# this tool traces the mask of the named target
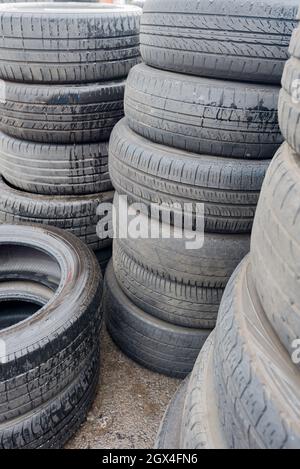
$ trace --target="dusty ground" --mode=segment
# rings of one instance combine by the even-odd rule
[[[166,408],[171,398],[175,392],[180,382],[149,371],[136,364],[121,353],[113,343],[106,332],[104,332],[102,342],[102,375],[96,399],[86,422],[78,433],[67,445],[67,449],[86,449],[90,448],[97,449],[148,449],[153,447],[157,431]]]

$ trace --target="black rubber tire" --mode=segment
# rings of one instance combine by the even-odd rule
[[[182,422],[182,416],[189,380],[188,376],[181,384],[176,392],[169,405],[165,413],[160,426],[156,439],[154,449],[180,449],[180,437]]]
[[[43,143],[60,144],[88,143],[104,141],[108,140],[113,127],[123,116],[123,104],[125,80],[118,81],[78,85],[40,85],[5,82],[1,83],[0,88],[4,87],[0,101],[0,129],[7,134],[19,139]]]
[[[38,223],[58,227],[69,231],[79,238],[95,251],[110,246],[111,242],[112,226],[109,226],[106,239],[100,239],[97,233],[97,225],[101,218],[97,213],[98,206],[102,203],[112,203],[114,192],[107,192],[89,195],[75,196],[47,196],[34,194],[18,190],[12,187],[2,178],[0,178],[0,223],[11,223],[16,224],[21,223]]]
[[[261,305],[253,283],[256,273],[252,271],[248,256],[240,265],[233,276],[225,291],[220,309],[216,330],[213,367],[217,389],[220,422],[229,448],[240,449],[298,449],[300,445],[300,420],[299,416],[300,402],[300,382],[299,371],[282,345],[270,324]]]
[[[298,153],[300,153],[300,71],[300,29],[299,27],[294,31],[290,45],[290,53],[292,56],[286,63],[282,79],[282,89],[280,93],[279,106],[279,120],[282,133],[284,137],[291,147]]]
[[[56,145],[28,142],[8,136],[0,131],[0,171],[4,178],[14,187],[30,193],[46,195],[81,195],[94,194],[111,190],[112,186],[108,170],[108,143],[98,143],[78,145]]]
[[[279,84],[285,62],[288,58],[288,47],[293,29],[296,25],[296,16],[299,5],[298,0],[255,0],[249,3],[242,0],[200,0],[148,0],[145,5],[141,22],[141,51],[144,61],[148,64],[158,68],[188,74],[243,81]]]
[[[230,233],[250,233],[262,183],[270,160],[250,160],[232,159],[189,153],[152,143],[136,134],[129,128],[124,118],[115,127],[111,136],[109,148],[109,172],[114,187],[119,194],[127,195],[130,202],[144,203],[150,209],[152,203],[180,204],[183,209],[186,202],[192,204],[193,214],[196,219],[196,203],[204,203],[205,225],[205,230],[209,232]]]
[[[141,11],[138,7],[95,4],[73,5],[53,3],[28,3],[30,4],[2,5],[0,9],[0,79],[16,82],[51,83],[87,83],[126,77],[131,67],[139,63],[139,27]]]
[[[183,411],[180,439],[180,448],[185,449],[226,449],[227,447],[219,420],[218,415],[217,395],[214,382],[213,369],[214,331],[207,340],[202,349],[193,369],[186,392],[186,396]]]
[[[294,351],[293,341],[300,338],[300,267],[299,263],[300,255],[299,237],[300,229],[300,212],[299,208],[300,192],[300,173],[299,156],[285,143],[278,152],[270,167],[264,184],[254,225],[251,243],[251,257],[255,275],[256,288],[266,314],[284,345],[291,355]]]
[[[201,154],[209,154],[226,157],[254,159],[271,159],[283,140],[279,127],[277,114],[279,87],[267,85],[249,84],[195,77],[163,71],[141,64],[133,68],[128,76],[125,95],[125,114],[130,128],[145,138],[157,143]]]
[[[84,419],[94,392],[94,383],[99,367],[99,334],[102,321],[102,312],[100,307],[102,295],[102,278],[96,258],[88,248],[73,235],[50,227],[0,225],[1,262],[0,267],[1,291],[0,300],[15,298],[39,300],[45,305],[31,317],[0,331],[0,339],[5,345],[5,352],[1,346],[0,411],[0,448],[14,448],[48,446],[61,447],[66,440],[77,428],[76,423]],[[14,286],[13,290],[8,286],[11,282]]]
[[[192,369],[199,352],[210,332],[206,330],[185,328],[169,324],[147,314],[133,304],[123,292],[117,282],[111,261],[106,271],[103,304],[107,328],[113,340],[122,351],[132,359],[143,366],[153,371],[173,377],[184,378]]]
[[[124,292],[133,303],[147,313],[169,323],[185,327],[211,329],[215,327],[218,310],[225,287],[236,267],[250,250],[250,235],[220,235],[207,233],[204,238],[203,248],[193,250],[187,249],[184,240],[174,239],[115,239],[113,256],[115,274],[119,284]]]

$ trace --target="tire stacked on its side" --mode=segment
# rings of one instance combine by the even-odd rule
[[[113,193],[108,171],[108,141],[113,127],[123,116],[123,104],[125,80],[130,68],[140,61],[139,48],[139,23],[141,12],[139,8],[96,4],[84,4],[29,3],[0,6],[0,131],[0,170],[2,177],[0,181],[0,222],[5,223],[43,223],[69,230],[83,240],[96,252],[100,262],[104,267],[110,257],[111,245],[109,224],[106,238],[100,240],[95,229],[100,218],[96,208],[102,203],[112,202]]]
[[[300,162],[299,131],[300,113],[298,88],[300,75],[300,27],[293,34],[290,46],[291,57],[286,63],[283,75],[279,106],[279,118],[281,129],[286,141],[279,149],[268,170],[263,186],[255,218],[251,241],[251,252],[237,268],[225,291],[220,308],[217,326],[201,352],[190,379],[177,394],[161,427],[157,442],[158,447],[165,448],[169,442],[179,448],[300,449],[300,245]],[[176,433],[171,429],[175,419],[181,426],[181,431]]]
[[[151,203],[160,204],[155,216],[163,221],[167,204],[178,204],[194,220],[193,229],[197,229],[197,204],[204,204],[204,244],[201,249],[189,250],[184,242],[172,239],[115,239],[113,260],[106,277],[105,305],[107,326],[115,342],[132,358],[147,367],[172,376],[185,377],[191,369],[201,347],[215,325],[219,304],[229,278],[241,259],[248,253],[251,229],[262,183],[271,159],[282,142],[277,113],[279,86],[284,61],[288,56],[288,45],[295,22],[297,2],[252,2],[250,7],[243,1],[147,0],[141,22],[141,51],[145,63],[132,68],[127,81],[125,93],[125,118],[116,125],[110,139],[109,156],[109,169],[114,188],[119,195],[128,197],[128,201],[146,206],[144,218],[151,214]],[[174,216],[171,221],[177,229],[182,229],[182,221]]]

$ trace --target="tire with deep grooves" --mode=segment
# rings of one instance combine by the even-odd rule
[[[256,274],[251,265],[251,258],[249,257],[243,261],[234,274],[225,291],[220,309],[216,331],[213,367],[217,389],[219,416],[223,432],[229,448],[242,449],[295,449],[300,447],[300,392],[300,382],[299,371],[280,342],[265,314],[256,292],[253,280]]]
[[[232,82],[199,77],[191,77],[186,75],[157,70],[142,63],[132,69],[127,80],[125,96],[125,112],[128,123],[132,130],[154,142],[197,153],[217,155],[227,157],[254,159],[271,159],[283,140],[279,129],[277,112],[279,87],[275,86]]]
[[[135,361],[152,370],[172,377],[184,378],[192,369],[198,354],[210,331],[206,330],[186,328],[172,325],[148,315],[130,301],[123,292],[117,282],[111,262],[106,270],[103,304],[108,330],[113,339],[123,352]]]
[[[100,307],[102,294],[102,279],[97,260],[90,250],[73,235],[54,228],[31,225],[22,226],[0,225],[0,277],[1,281],[0,296],[1,302],[11,299],[26,301],[39,301],[42,308],[33,315],[6,328],[0,330],[0,338],[5,344],[5,349],[1,348],[0,413],[0,449],[51,447],[60,448],[84,420],[94,395],[99,371],[99,336],[102,319],[102,312]]]
[[[148,0],[145,5],[141,23],[141,51],[143,59],[147,64],[161,69],[202,76],[209,76],[221,79],[227,79],[279,84],[285,62],[288,58],[288,48],[292,32],[296,25],[296,16],[299,5],[298,0],[256,0],[249,2],[242,0],[192,0]]]
[[[77,85],[51,85],[53,86],[5,82],[1,82],[5,95],[0,100],[0,129],[7,134],[19,139],[44,143],[52,143],[66,144],[100,142],[108,140],[113,127],[123,116],[123,104],[125,80]]]
[[[94,4],[81,6],[80,4],[70,6],[53,3],[30,3],[32,4],[1,5],[0,10],[0,78],[9,81],[39,83],[87,83],[126,77],[131,67],[139,63],[139,24],[142,11],[137,7]]]
[[[299,90],[300,78],[300,50],[299,46],[300,40],[300,29],[299,27],[294,31],[290,45],[290,51],[291,57],[286,63],[282,79],[282,91],[281,89],[278,108],[279,116],[279,121],[282,133],[285,139],[293,149],[293,150],[300,154],[300,141],[299,137],[300,131],[300,94]]]
[[[130,130],[125,119],[116,125],[111,136],[109,148],[109,169],[112,182],[114,187],[119,194],[127,195],[130,201],[143,203],[149,208],[152,203],[180,204],[184,210],[184,203],[189,203],[185,210],[196,217],[196,203],[204,204],[204,219],[206,231],[222,233],[250,233],[261,187],[270,160],[251,160],[231,159],[205,155],[200,155],[152,143]]]
[[[298,261],[300,257],[299,235],[300,231],[300,212],[299,208],[300,192],[300,165],[299,156],[285,143],[280,149],[271,164],[264,183],[253,230],[251,242],[251,250],[252,262],[255,274],[255,280],[256,288],[266,314],[282,342],[291,355],[295,350],[293,343],[300,337],[300,266]]]
[[[85,195],[108,191],[112,189],[108,168],[108,142],[76,145],[58,145],[29,142],[11,137],[0,132],[0,171],[4,178],[14,187],[30,193],[50,195]]]
[[[97,231],[97,225],[102,220],[97,209],[102,203],[109,204],[113,201],[113,192],[107,192],[88,195],[68,196],[49,196],[34,194],[18,190],[12,187],[2,178],[0,178],[0,223],[12,223],[16,224],[29,223],[37,223],[49,225],[67,230],[77,236],[91,248],[95,251],[107,247],[111,245],[111,239],[112,227],[110,223],[108,228],[107,235],[104,239],[99,238]],[[111,211],[107,218],[111,217]]]

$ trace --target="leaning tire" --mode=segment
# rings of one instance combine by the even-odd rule
[[[214,340],[215,333],[213,332],[209,337],[204,345],[196,362],[187,387],[186,394],[186,398],[184,404],[182,420],[180,436],[180,448],[185,449],[226,449],[227,447],[218,417],[217,397],[216,392],[213,373],[213,362]]]
[[[0,132],[0,170],[2,175],[12,186],[31,193],[49,195],[83,195],[109,191],[112,187],[108,171],[108,143],[100,143],[77,145],[53,145],[28,142],[10,137]]]
[[[255,221],[251,243],[251,256],[255,277],[255,285],[266,314],[285,347],[292,354],[294,350],[292,342],[300,338],[300,266],[298,261],[300,257],[299,235],[300,231],[300,213],[299,209],[300,191],[300,177],[299,156],[285,143],[279,150],[270,167],[264,184]]]
[[[126,77],[131,67],[139,63],[139,25],[141,10],[137,7],[108,6],[99,4],[67,7],[68,5],[59,7],[54,3],[30,3],[32,4],[2,5],[0,9],[0,78],[10,81],[38,83],[87,83]]]
[[[123,116],[123,104],[125,80],[73,86],[67,85],[39,85],[8,82],[3,82],[0,86],[4,88],[0,101],[0,129],[5,133],[19,139],[43,143],[58,144],[90,143],[94,142],[107,141],[114,126]]]
[[[292,32],[296,24],[295,20],[299,5],[297,0],[280,0],[275,2],[271,0],[256,0],[248,3],[243,0],[230,0],[225,2],[221,0],[184,0],[148,0],[145,5],[141,23],[141,51],[144,61],[149,65],[162,69],[195,75],[243,81],[280,84],[284,63],[288,58],[288,48]]]
[[[100,204],[105,203],[111,203],[113,199],[113,192],[107,192],[89,195],[75,196],[46,196],[33,194],[15,189],[6,183],[3,178],[0,178],[0,223],[20,224],[29,223],[36,223],[48,225],[67,230],[74,234],[94,250],[105,248],[111,245],[111,234],[112,226],[108,226],[107,237],[100,239],[97,233],[97,226],[100,220],[97,210]]]
[[[148,315],[130,301],[123,292],[117,282],[114,272],[112,263],[110,263],[106,272],[103,302],[108,331],[115,342],[125,354],[143,366],[157,372],[173,377],[184,378],[192,369],[197,356],[210,331],[198,329],[191,329],[172,325]]]
[[[256,292],[253,281],[256,275],[255,270],[252,270],[248,256],[237,269],[226,289],[220,309],[216,331],[214,358],[215,382],[217,386],[219,417],[227,444],[231,448],[240,449],[277,449],[300,448],[299,410],[300,406],[299,371],[282,345],[267,319]]]
[[[296,153],[300,153],[300,140],[299,136],[300,132],[300,54],[300,28],[298,27],[293,34],[290,46],[290,53],[292,57],[286,63],[282,79],[282,89],[280,93],[279,106],[279,120],[282,133],[285,139]]]
[[[147,313],[167,322],[180,326],[196,328],[213,329],[215,325],[219,307],[225,287],[236,267],[250,250],[250,235],[220,235],[207,233],[204,238],[204,243],[201,248],[190,250],[186,248],[185,240],[173,239],[166,240],[150,239],[115,239],[113,256],[115,274],[119,284],[126,295],[140,308]]]
[[[15,301],[36,302],[42,309],[5,329],[0,329],[0,339],[5,348],[1,347],[0,412],[0,449],[49,447],[60,448],[84,420],[94,395],[99,369],[99,332],[102,320],[100,306],[102,294],[102,279],[97,261],[91,251],[73,235],[53,228],[37,226],[23,226],[1,225],[0,230],[1,259],[0,268],[0,317],[5,310],[7,302]]]
[[[111,136],[109,150],[109,170],[113,185],[119,194],[127,195],[130,201],[144,204],[150,210],[151,204],[168,204],[172,206],[180,204],[183,210],[186,202],[192,206],[186,208],[187,212],[197,218],[195,203],[204,204],[205,228],[207,232],[236,233],[250,233],[262,183],[270,160],[250,160],[246,161],[238,159],[218,158],[205,155],[199,155],[178,150],[152,143],[130,130],[125,119],[117,124]]]
[[[125,112],[128,123],[132,130],[153,142],[201,154],[210,154],[219,156],[252,159],[271,159],[283,140],[280,132],[277,113],[279,88],[273,86],[234,82],[193,77],[158,70],[142,64],[131,69],[127,82],[125,96]]]

